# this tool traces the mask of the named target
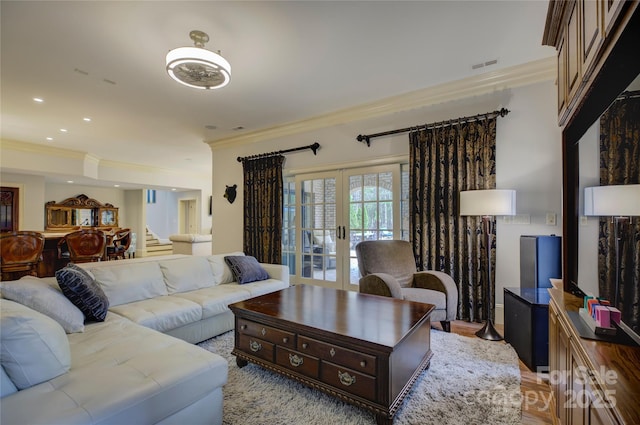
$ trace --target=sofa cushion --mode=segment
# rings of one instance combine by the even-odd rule
[[[110,305],[115,306],[155,297],[167,295],[167,289],[164,282],[162,272],[157,262],[145,262],[131,263],[122,260],[117,262],[122,264],[111,266],[98,266],[89,269],[94,276],[109,299]]]
[[[51,379],[69,371],[71,360],[70,348],[65,331],[56,321],[21,304],[5,299],[0,299],[0,363],[16,387],[21,390]]]
[[[186,407],[192,405],[223,386],[227,380],[228,363],[221,357],[196,346],[135,324],[115,314],[109,314],[104,322],[88,324],[84,332],[68,335],[74,365],[68,373],[26,391],[21,391],[2,400],[2,424],[151,424],[160,423]],[[192,416],[188,422],[183,419],[182,423],[193,423]],[[172,423],[180,423],[179,419],[174,419]]]
[[[41,279],[30,276],[25,276],[16,281],[6,281],[0,283],[0,289],[4,298],[15,301],[41,313],[53,319],[61,325],[66,333],[84,332],[84,315],[62,292],[55,279]]]
[[[102,321],[105,319],[109,305],[109,301],[104,292],[90,275],[86,271],[73,266],[67,266],[55,272],[56,279],[64,295],[77,307],[81,310],[87,320],[98,321]]]
[[[267,280],[256,281],[240,285],[242,288],[250,292],[251,297],[255,297],[283,289],[287,288],[289,286],[288,284],[276,279],[265,279]],[[235,282],[224,286],[236,286]]]
[[[125,317],[133,322],[160,332],[164,332],[202,319],[202,309],[200,305],[185,299],[172,296],[162,296],[149,299],[120,305],[111,308],[111,311]]]
[[[18,391],[17,388],[13,382],[9,377],[3,367],[0,366],[0,399],[6,396],[14,393]]]
[[[219,254],[208,256],[206,257],[209,262],[214,275],[214,280],[216,284],[220,284],[229,283],[233,282],[235,278],[230,268],[227,264],[224,259],[225,256],[242,256],[246,255],[242,252],[231,252],[224,254]]]
[[[240,284],[243,284],[267,279],[270,277],[254,256],[225,256],[224,259],[231,269],[236,281]]]
[[[205,257],[197,256],[188,256],[183,258],[159,262],[160,267],[163,274],[165,283],[169,294],[190,291],[212,286],[215,284],[214,276],[208,261]]]
[[[253,297],[249,290],[235,283],[230,283],[183,293],[175,294],[171,297],[180,297],[191,301],[200,305],[202,309],[202,318],[205,319],[229,311],[228,305],[237,302]]]

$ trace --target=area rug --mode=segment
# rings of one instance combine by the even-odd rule
[[[429,368],[421,374],[394,418],[394,425],[425,425],[520,424],[521,415],[520,375],[517,355],[511,345],[432,330],[431,344],[434,355]],[[229,377],[224,389],[223,425],[257,425],[270,424],[293,425],[372,425],[376,423],[374,414],[364,409],[358,408],[250,363],[242,369],[237,367],[234,356],[230,354],[233,347],[233,331],[203,342],[197,345],[227,358],[229,365]]]

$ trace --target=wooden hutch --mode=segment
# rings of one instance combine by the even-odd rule
[[[554,398],[551,413],[562,424],[594,425],[599,424],[640,424],[640,348],[607,342],[581,338],[569,315],[580,307],[583,299],[572,294],[578,281],[579,161],[578,142],[586,131],[640,72],[640,8],[637,1],[601,0],[550,1],[542,44],[555,46],[558,54],[558,109],[559,123],[563,130],[563,277],[550,292],[549,349],[550,381]]]
[[[45,245],[43,253],[43,259],[38,268],[39,277],[54,276],[55,272],[66,264],[66,260],[58,258],[57,246],[60,239],[70,232],[86,228],[97,228],[108,233],[117,230],[119,226],[118,207],[108,203],[102,203],[83,194],[74,197],[68,198],[60,202],[50,201],[45,204]]]

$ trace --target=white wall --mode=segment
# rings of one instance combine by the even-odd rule
[[[497,136],[497,187],[516,189],[518,213],[530,215],[530,224],[504,224],[499,218],[497,227],[496,282],[497,303],[502,303],[504,287],[519,286],[519,236],[526,234],[561,234],[561,183],[561,131],[557,124],[556,103],[556,88],[552,80],[512,89],[498,90],[489,94],[395,114],[305,132],[275,140],[265,140],[255,144],[226,147],[213,147],[213,253],[242,250],[243,205],[242,166],[235,157],[249,155],[305,145],[318,141],[322,145],[316,157],[309,150],[286,155],[285,174],[370,164],[401,156],[408,157],[408,134],[372,139],[370,148],[356,141],[357,134],[367,134],[492,111],[504,107],[511,111],[507,117],[498,119]],[[223,197],[225,185],[238,184],[238,196],[234,204],[229,204]],[[556,225],[545,225],[546,213],[556,214]]]
[[[41,176],[26,175],[6,173],[0,173],[0,186],[19,187],[19,230],[25,230],[40,231],[44,230],[45,222],[45,212],[44,205],[46,201],[45,194],[45,179]]]
[[[519,264],[519,235],[562,235],[562,167],[561,130],[557,124],[557,115],[554,107],[556,100],[556,86],[551,82],[522,87],[514,90],[507,107],[511,112],[505,119],[498,119],[496,155],[496,184],[498,188],[517,190],[517,214],[530,216],[530,224],[506,224],[504,218],[497,219],[496,283],[496,303],[503,304],[503,287],[518,287],[520,279]],[[546,225],[546,213],[555,214],[556,225]]]

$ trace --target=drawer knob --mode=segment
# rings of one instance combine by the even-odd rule
[[[307,343],[303,343],[302,346],[303,349],[307,349],[308,348],[308,344]]]
[[[263,336],[265,335],[267,331],[266,330],[265,328],[262,328],[261,333]]]
[[[283,337],[282,341],[284,342],[282,343],[288,343],[289,340],[288,337]]]
[[[251,340],[249,346],[250,350],[254,352],[257,352],[261,350],[262,349],[262,345],[259,343],[255,341]]]
[[[332,357],[334,357],[336,353],[335,349],[332,347],[330,351],[331,358]]]
[[[247,326],[248,325],[241,325],[240,328],[242,330],[246,330]]]
[[[365,362],[364,360],[360,362],[360,366],[364,368],[366,365],[366,360]]]
[[[356,382],[356,377],[354,376],[349,375],[348,372],[342,372],[338,371],[338,376],[341,383],[346,386],[350,386]]]
[[[289,354],[289,360],[291,365],[295,367],[301,366],[303,363],[304,362],[304,358],[297,356],[298,355]]]

